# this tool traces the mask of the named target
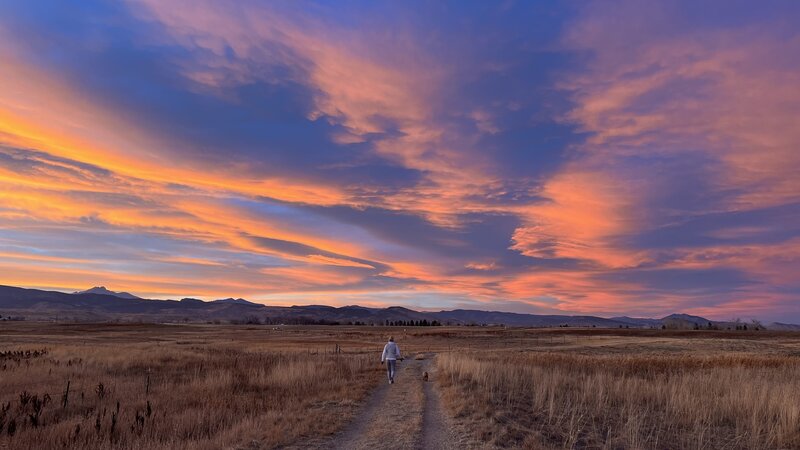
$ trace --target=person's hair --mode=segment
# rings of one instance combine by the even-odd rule
[[[391,342],[395,341],[394,340],[394,339],[391,335],[389,338],[390,343]]]

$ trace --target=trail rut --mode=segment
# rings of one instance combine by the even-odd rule
[[[433,363],[434,354],[426,354],[423,359],[409,359],[398,363],[398,372],[394,384],[390,385],[386,380],[371,393],[353,420],[341,431],[332,436],[296,444],[285,448],[292,449],[308,448],[317,449],[411,449],[442,450],[469,448],[462,437],[455,433],[442,409],[436,387],[436,376]],[[426,370],[429,374],[429,382],[424,382],[422,376]]]

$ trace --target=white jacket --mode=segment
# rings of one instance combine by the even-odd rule
[[[385,345],[381,358],[381,362],[384,362],[386,360],[393,360],[400,359],[401,357],[399,346],[395,342],[391,341]]]

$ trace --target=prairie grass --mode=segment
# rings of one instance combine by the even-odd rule
[[[498,446],[531,448],[736,449],[800,448],[800,359],[794,356],[766,356],[746,354],[694,355],[690,354],[670,355],[637,354],[617,355],[587,355],[568,353],[509,352],[441,354],[438,358],[438,368],[445,387],[445,399],[456,416],[472,425],[479,438]]]
[[[379,363],[380,350],[391,333],[409,359],[425,358],[433,361],[431,386],[442,387],[444,402],[456,423],[463,447],[655,449],[700,448],[800,448],[800,335],[788,333],[707,331],[506,329],[497,327],[355,327],[104,324],[73,324],[0,322],[0,449],[260,449],[302,444],[342,429],[378,383],[385,383],[384,369]],[[411,445],[419,426],[422,390],[404,391],[398,383],[390,401],[404,408],[386,430],[403,435],[396,442]]]
[[[5,342],[0,350],[10,351],[12,356],[0,355],[0,448],[27,449],[69,448],[74,449],[179,449],[270,448],[288,443],[305,436],[331,433],[341,427],[353,413],[358,403],[382,377],[375,355],[356,351],[336,354],[324,353],[310,347],[301,350],[295,346],[269,345],[269,339],[250,336],[245,340],[217,339],[164,339],[156,333],[147,343],[107,333],[84,344],[63,336],[43,337],[35,348],[18,343],[11,347]]]

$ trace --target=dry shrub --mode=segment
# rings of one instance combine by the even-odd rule
[[[500,446],[539,448],[708,448],[731,449],[800,448],[800,359],[787,356],[727,355],[705,357],[688,355],[670,356],[646,355],[591,356],[562,353],[479,353],[440,354],[437,366],[446,385],[446,400],[460,419],[474,422],[479,437]]]

